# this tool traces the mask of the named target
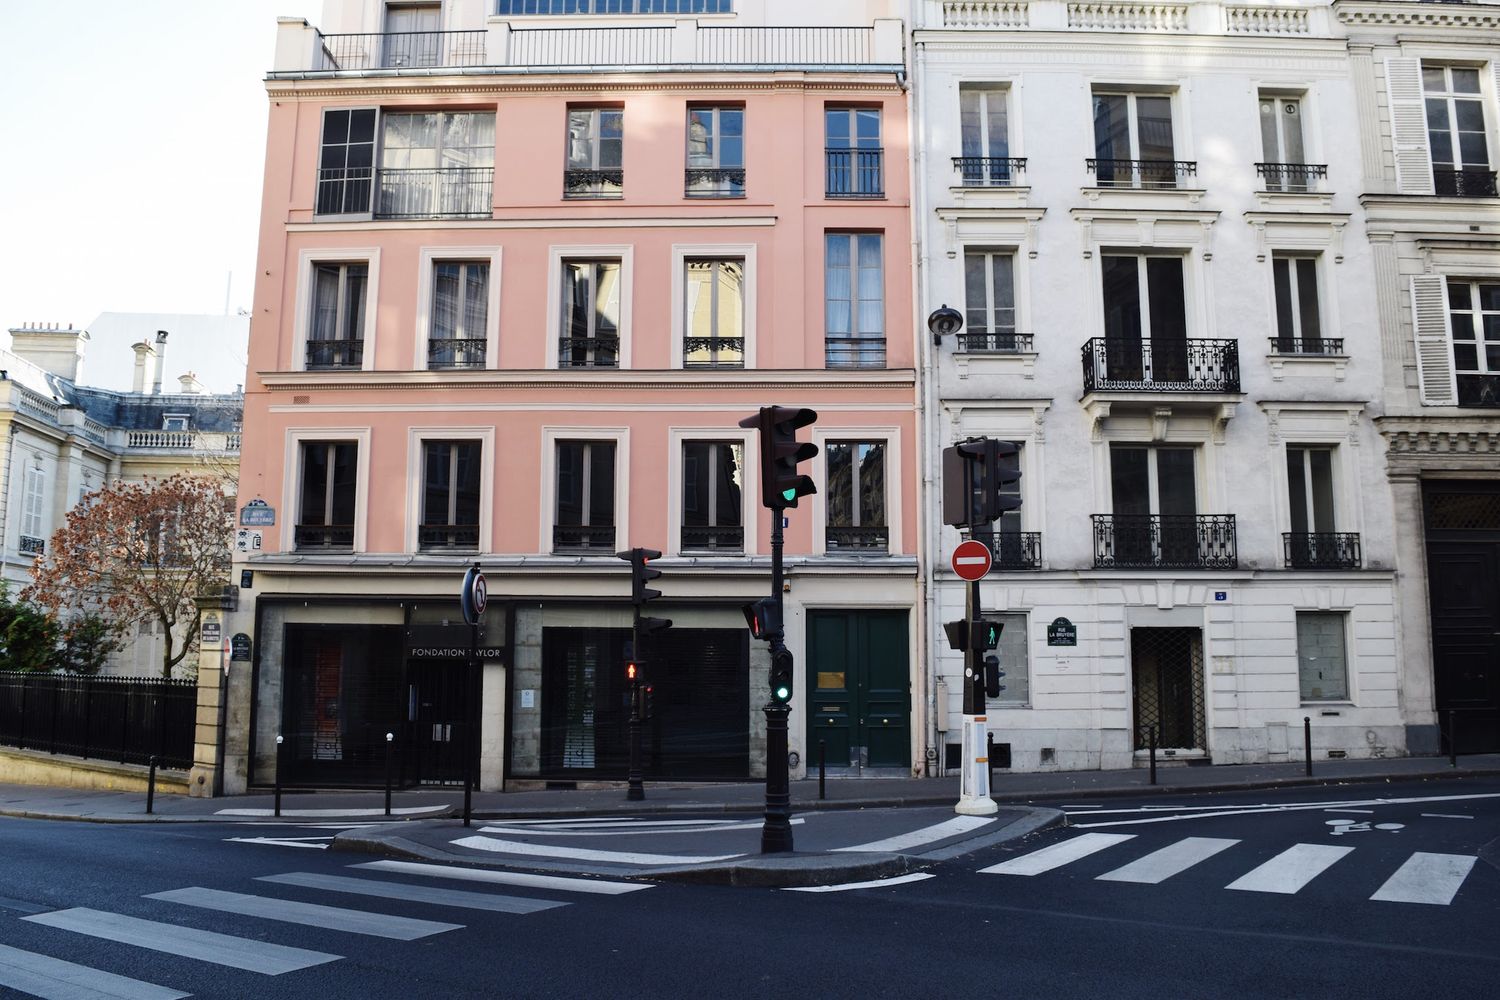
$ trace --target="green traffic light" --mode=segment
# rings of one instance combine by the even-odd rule
[[[790,690],[784,686],[779,686],[773,691],[774,696],[778,701],[785,702],[789,700],[790,696]]]
[[[790,488],[782,492],[783,498],[790,502],[797,499],[796,488]]]

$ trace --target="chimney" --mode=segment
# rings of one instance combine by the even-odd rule
[[[50,373],[71,381],[77,381],[86,344],[89,338],[86,331],[68,325],[53,324],[29,324],[9,329],[12,340],[12,352]]]
[[[180,390],[180,394],[198,394],[202,392],[204,388],[203,384],[199,381],[195,373],[189,372],[179,376]]]
[[[148,342],[142,341],[132,345],[132,349],[136,354],[132,382],[132,393],[144,393],[149,379],[148,369],[154,369],[155,352]]]
[[[157,330],[155,337],[157,360],[152,389],[152,394],[157,395],[161,394],[162,378],[165,365],[165,354],[168,332],[163,330]]]

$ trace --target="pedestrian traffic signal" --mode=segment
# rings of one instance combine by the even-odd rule
[[[991,655],[984,657],[983,666],[983,673],[986,697],[997,698],[1006,687],[1000,683],[1005,674],[1000,668],[1000,661],[998,656]]]
[[[791,652],[783,647],[772,651],[770,673],[770,693],[773,700],[779,704],[785,705],[791,700],[793,685],[793,658]]]
[[[645,586],[648,582],[662,576],[661,571],[650,567],[649,563],[662,557],[661,551],[637,547],[629,550],[617,552],[617,558],[630,562],[632,571],[632,603],[639,607],[652,600],[661,596],[661,591]]]
[[[817,493],[813,479],[797,472],[797,465],[818,455],[818,447],[810,442],[798,442],[796,431],[817,421],[817,413],[811,409],[775,406],[761,407],[757,414],[739,421],[739,426],[759,429],[760,467],[763,506],[775,510],[797,506],[798,498]]]
[[[951,649],[959,651],[985,652],[997,648],[1003,627],[1001,623],[982,620],[974,621],[958,620],[944,623],[944,628]]]
[[[643,707],[642,718],[649,721],[654,715],[654,685],[646,685],[643,690],[642,694],[643,698]]]
[[[1022,505],[1017,486],[1021,475],[1019,464],[1020,446],[1015,442],[990,439],[970,439],[944,449],[942,460],[942,499],[944,524],[956,526],[988,525],[1006,512],[1018,509]]]
[[[777,598],[767,597],[743,606],[742,610],[753,638],[766,641],[782,633],[781,616],[781,603]]]
[[[626,678],[628,682],[637,682],[640,678],[640,664],[638,661],[628,660],[625,665],[626,671]]]
[[[658,632],[663,631],[672,627],[672,620],[668,619],[652,617],[639,617],[636,623],[636,628],[639,636],[643,638],[649,638]]]

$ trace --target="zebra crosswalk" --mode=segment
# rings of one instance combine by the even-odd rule
[[[1414,852],[1368,897],[1369,901],[1450,905],[1475,866],[1476,855]],[[1296,842],[1221,886],[1228,890],[1295,896],[1327,871],[1357,853],[1356,847]],[[1229,854],[1242,840],[1226,838],[1186,837],[1131,859],[1094,877],[1094,881],[1157,884],[1188,872],[1201,863]],[[1090,832],[1074,836],[979,870],[980,874],[1034,877],[1061,869],[1107,851],[1121,853],[1123,846],[1138,838],[1132,834]],[[1372,855],[1372,859],[1386,859],[1384,853]]]
[[[464,911],[521,917],[572,905],[572,901],[558,895],[617,896],[651,888],[650,884],[396,861],[377,861],[348,866],[353,875],[292,871],[255,878],[256,893],[193,885],[147,894],[148,910],[124,913],[79,906],[21,916],[30,925],[58,932],[55,946],[31,950],[0,944],[0,996],[15,993],[52,1000],[176,1000],[194,995],[180,988],[188,983],[150,982],[75,961],[75,934],[145,951],[164,953],[199,964],[273,977],[339,961],[348,935],[406,942],[464,930]],[[263,939],[260,934],[229,934],[181,922],[184,913],[199,914],[206,921],[208,912],[244,919],[317,928],[316,940],[299,932],[300,948]],[[453,913],[452,922],[383,912],[383,904],[420,904]],[[283,890],[305,895],[310,891],[327,895],[328,902],[313,902],[274,894]],[[476,888],[451,888],[453,881],[467,882]],[[350,896],[369,903],[349,906]]]

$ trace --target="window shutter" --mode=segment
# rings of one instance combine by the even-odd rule
[[[1420,60],[1409,58],[1392,58],[1385,61],[1388,100],[1390,111],[1397,191],[1404,194],[1434,194],[1431,162],[1428,144]]]
[[[1456,405],[1457,397],[1449,330],[1449,318],[1446,303],[1446,281],[1442,275],[1418,275],[1411,278],[1415,347],[1421,402],[1425,405]]]

